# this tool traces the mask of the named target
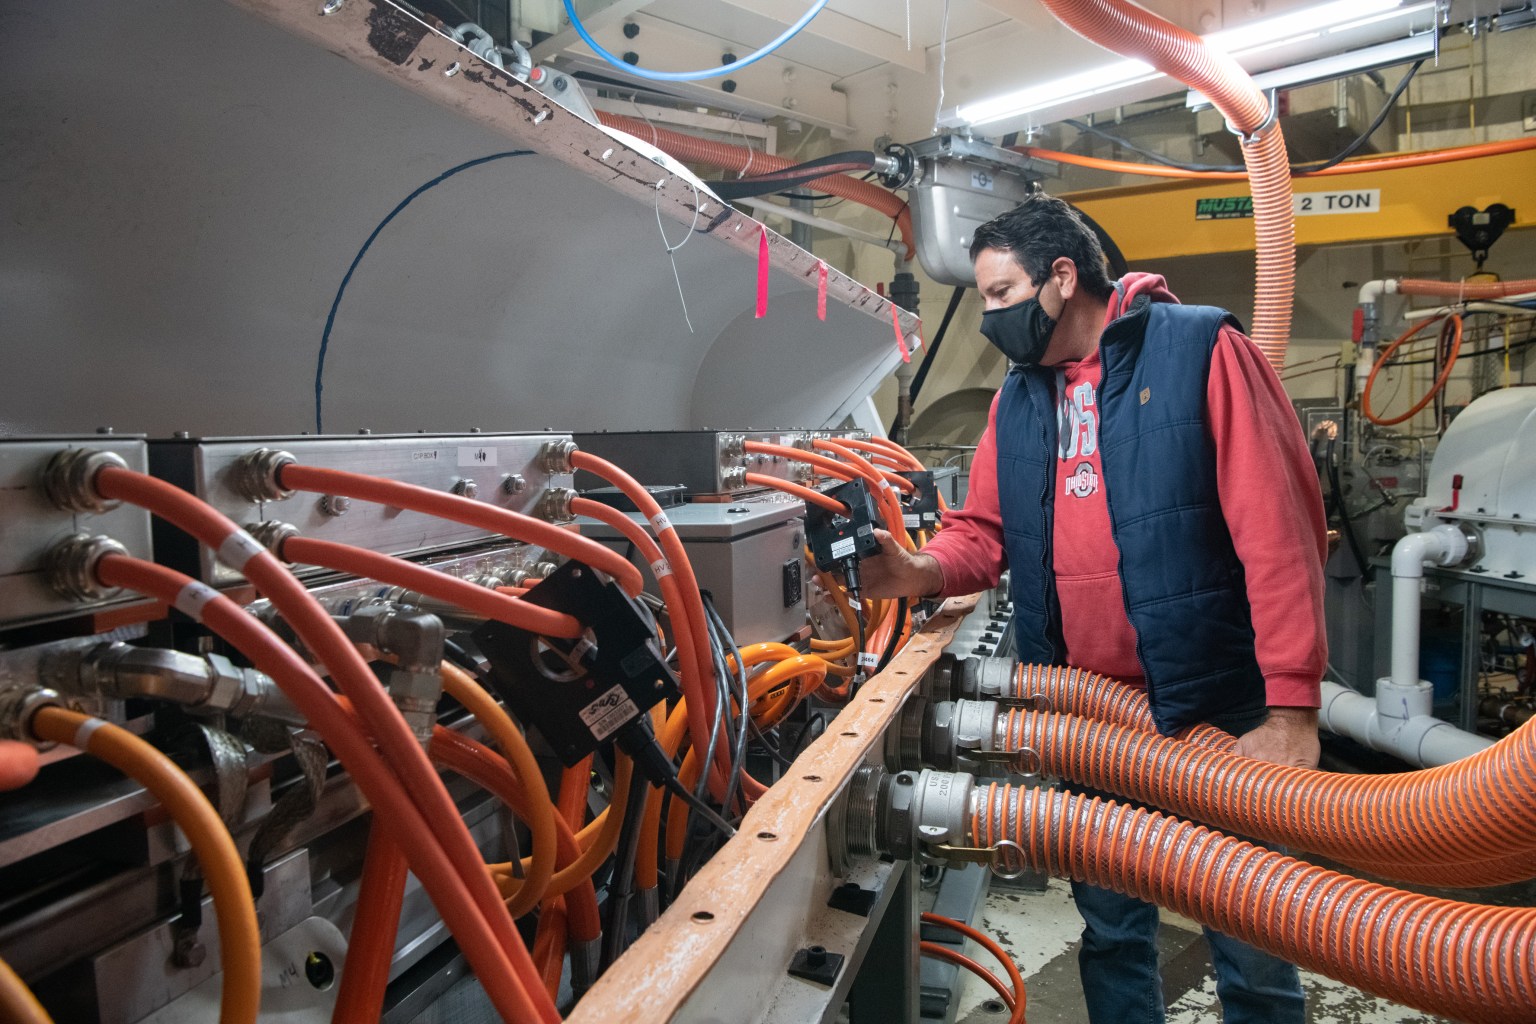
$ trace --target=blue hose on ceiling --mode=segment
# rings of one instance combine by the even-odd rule
[[[629,64],[602,47],[594,38],[580,19],[572,0],[562,0],[572,26],[584,42],[604,61],[627,74],[654,81],[671,82],[697,81],[732,73],[769,55],[800,32],[827,4],[828,0],[816,0],[803,16],[771,42],[748,56],[716,68],[686,72],[667,72],[655,71]]]

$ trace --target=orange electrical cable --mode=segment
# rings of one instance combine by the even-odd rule
[[[568,935],[568,926],[564,897],[556,897],[542,904],[535,934],[532,957],[541,974],[546,991],[552,999],[558,996]]]
[[[1253,199],[1256,261],[1255,304],[1251,336],[1277,373],[1284,367],[1290,331],[1294,290],[1295,236],[1291,176],[1285,143],[1275,109],[1233,57],[1207,44],[1205,40],[1126,0],[1042,0],[1043,6],[1072,31],[1120,55],[1141,60],[1206,96],[1243,137],[1242,152]]]
[[[497,797],[517,815],[526,818],[529,813],[529,793],[503,758],[490,748],[457,732],[438,726],[433,731],[431,754],[435,762],[463,776]],[[545,901],[563,899],[572,938],[592,938],[600,934],[600,920],[590,871],[579,876],[577,866],[583,853],[563,819],[556,819],[555,826],[557,872],[545,895]],[[498,869],[511,865],[485,865],[492,877],[510,888],[524,881]],[[519,866],[527,877],[527,858]]]
[[[166,756],[137,735],[98,718],[55,706],[39,708],[27,725],[38,740],[74,746],[109,764],[141,785],[165,808],[190,843],[212,897],[217,920],[222,978],[220,1024],[254,1024],[259,1013],[262,989],[261,968],[262,944],[254,903],[241,855],[219,816],[197,785]]]
[[[370,829],[360,886],[336,1003],[331,1016],[332,1024],[380,1020],[394,954],[408,868],[406,856],[380,825]]]
[[[773,172],[792,166],[793,160],[729,144],[703,139],[657,127],[645,121],[620,115],[598,112],[600,123],[649,141],[682,162],[700,163],[742,174],[749,169],[758,172]],[[811,181],[810,186],[869,207],[893,219],[905,245],[908,260],[916,253],[910,209],[893,193],[871,184],[838,174]]]
[[[412,731],[356,649],[329,614],[280,562],[234,523],[192,495],[156,478],[110,465],[98,470],[93,484],[99,494],[145,507],[192,535],[247,578],[272,603],[348,699],[387,760],[389,769],[435,829],[437,841],[460,875],[511,966],[522,1012],[532,1010],[547,1024],[554,1024],[559,1015],[543,996],[530,956],[494,887],[485,874],[479,852],[455,806]],[[398,493],[392,482],[359,477],[367,486],[352,488],[355,497]],[[332,481],[356,476],[333,470],[299,470],[299,479]],[[418,489],[434,498],[455,497]]]
[[[546,636],[576,639],[584,634],[584,626],[572,616],[530,603],[405,560],[350,545],[299,536],[284,538],[277,554],[286,561],[318,566],[418,592],[432,598],[452,603],[477,615]]]
[[[1459,314],[1430,318],[1402,333],[1380,354],[1370,371],[1360,397],[1360,411],[1367,419],[1380,426],[1392,426],[1410,419],[1427,406],[1446,385],[1456,362],[1461,347],[1463,332],[1463,320]],[[1452,328],[1453,336],[1445,364],[1434,382],[1426,392],[1407,412],[1389,419],[1371,409],[1370,400],[1374,384],[1380,371],[1388,362],[1397,349],[1427,328],[1448,321]]]
[[[1023,1019],[1015,1016],[1017,1004],[1013,995],[995,974],[977,961],[957,951],[938,943],[927,941],[919,941],[919,954],[950,962],[967,970],[990,986],[1004,1003],[1010,1012],[1010,1022]]]
[[[0,1019],[10,1024],[54,1024],[50,1015],[18,975],[4,961],[0,959]]]
[[[817,490],[764,474],[749,472],[744,475],[744,483],[753,486],[772,488],[800,499],[807,504],[814,504],[834,514],[841,515],[848,513],[848,507],[843,503]]]
[[[1014,1014],[1008,1024],[1023,1024],[1025,1019],[1026,997],[1026,987],[1020,970],[1007,951],[992,937],[965,923],[945,916],[925,911],[919,916],[922,922],[945,927],[966,937],[988,951],[1004,968],[1012,985],[1015,998]]]
[[[692,740],[702,750],[707,748],[709,729],[717,704],[712,653],[708,639],[710,635],[696,577],[679,535],[648,490],[621,468],[588,452],[578,451],[571,455],[572,467],[590,473],[619,488],[654,528],[657,544],[665,555],[670,571],[676,575],[681,614],[674,607],[672,619],[684,618],[697,650],[698,672],[692,693],[684,693],[689,699],[689,729]],[[717,758],[708,773],[711,791],[718,799],[723,797],[730,754],[722,743],[717,749]],[[767,789],[742,772],[744,794],[750,802]]]
[[[1173,910],[1297,964],[1418,1009],[1466,1021],[1506,1022],[1527,1021],[1536,1002],[1536,960],[1528,955],[1536,940],[1536,908],[1472,905],[1408,892],[1343,875],[1164,814],[1077,794],[1003,785],[985,797],[975,793],[981,820],[968,839],[977,845],[990,846],[989,834],[1017,843],[1029,866],[1123,893]]]
[[[562,554],[613,576],[632,596],[644,589],[640,572],[617,552],[554,524],[480,501],[395,480],[327,468],[310,466],[294,462],[281,464],[274,473],[275,485],[290,490],[339,495],[386,506],[411,510],[486,530]]]
[[[555,870],[557,813],[549,794],[537,761],[524,736],[496,699],[463,670],[445,660],[440,667],[444,692],[465,707],[484,728],[500,749],[525,796],[525,823],[532,834],[533,844],[529,867],[515,895],[507,901],[509,914],[516,919],[535,908],[548,889]]]
[[[591,772],[595,755],[589,754],[577,764],[563,769],[556,802],[556,809],[573,833],[581,827],[585,819],[588,798],[591,786]]]
[[[269,629],[230,600],[179,572],[138,559],[108,554],[96,564],[96,575],[103,584],[136,591],[179,609],[199,620],[246,656],[259,670],[272,677],[336,754],[407,857],[451,931],[463,946],[477,977],[500,1012],[511,1015],[535,1012],[502,944],[490,926],[465,876],[458,872],[421,810],[413,803],[357,721],[303,659]],[[154,493],[139,496],[159,504]],[[216,515],[209,510],[201,519]],[[208,532],[205,521],[198,528]]]

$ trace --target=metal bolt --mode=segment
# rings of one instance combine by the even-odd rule
[[[345,0],[326,0],[321,9],[321,15],[326,16],[334,14],[343,6]]]
[[[455,62],[444,69],[443,74],[446,77],[452,77],[458,74],[461,69],[461,66],[459,62]]]
[[[99,435],[111,435],[115,433],[114,428],[110,426],[99,426],[95,428],[95,433]]]
[[[324,515],[331,517],[339,517],[347,513],[352,503],[350,498],[342,495],[323,495],[319,500],[318,505],[319,511]]]
[[[827,961],[827,953],[825,948],[819,945],[807,947],[806,952],[806,962],[808,966],[818,968],[823,967]]]
[[[452,488],[453,493],[472,500],[478,496],[478,485],[473,479],[463,478],[456,481]]]
[[[509,495],[514,495],[519,494],[525,491],[527,486],[525,478],[520,474],[506,474],[502,479],[501,486],[503,492]]]
[[[180,440],[190,439],[191,435],[189,431],[183,430],[178,430],[173,433],[173,439],[182,439]]]

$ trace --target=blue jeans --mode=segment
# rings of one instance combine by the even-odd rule
[[[1157,948],[1159,913],[1154,905],[1104,889],[1073,881],[1072,890],[1075,903],[1085,923],[1079,957],[1080,973],[1091,1024],[1162,1024],[1165,1018]],[[1241,941],[1206,928],[1203,932],[1210,948],[1225,1024],[1305,1024],[1304,1002],[1297,967]],[[1255,727],[1265,718],[1262,710],[1214,719],[1211,723],[1237,736]]]

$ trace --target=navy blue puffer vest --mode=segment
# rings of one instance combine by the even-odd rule
[[[1237,322],[1221,309],[1152,302],[1142,298],[1106,329],[1101,339],[1100,452],[1113,537],[1119,551],[1119,574],[1156,725],[1165,735],[1220,714],[1262,707],[1264,699],[1244,578],[1219,502],[1214,451],[1204,419],[1210,357],[1220,326]],[[1063,664],[1066,656],[1052,569],[1052,548],[1057,437],[1053,369],[1014,367],[1004,384],[996,415],[999,498],[1012,586],[1017,643],[1022,661]]]

